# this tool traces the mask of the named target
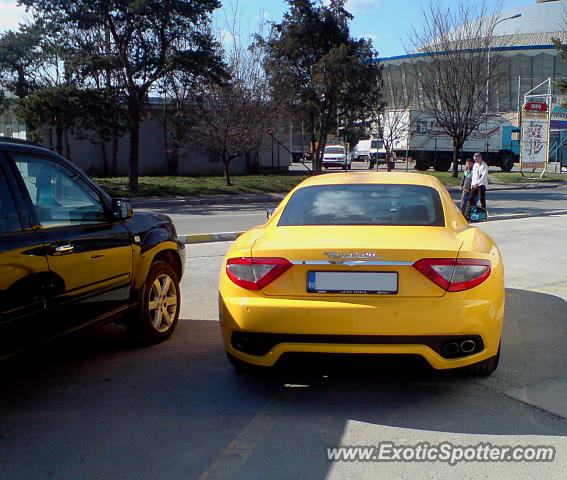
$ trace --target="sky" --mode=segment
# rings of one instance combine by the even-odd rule
[[[419,29],[422,17],[421,8],[426,0],[349,0],[347,4],[347,10],[355,16],[351,24],[351,34],[355,37],[366,37],[371,39],[380,57],[402,55],[406,53],[404,46],[408,44],[408,37],[413,26]],[[280,22],[288,4],[283,0],[221,0],[224,6],[215,13],[215,21],[219,30],[231,30],[226,28],[226,20],[230,22],[235,18],[234,11],[237,6],[237,30],[242,36],[246,36],[259,30],[259,25],[264,21]],[[0,32],[9,29],[17,29],[18,24],[25,18],[25,10],[17,5],[17,0],[0,0]],[[502,0],[502,11],[512,8],[535,4],[537,0]],[[226,33],[225,40],[230,36]]]

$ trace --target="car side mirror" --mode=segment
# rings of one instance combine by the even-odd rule
[[[276,209],[276,208],[273,207],[273,208],[268,209],[266,213],[267,217],[267,219],[270,219],[271,217],[274,213]]]
[[[127,218],[132,217],[133,213],[131,202],[129,199],[120,198],[118,199],[112,199],[112,210],[114,218],[118,220],[122,220]]]

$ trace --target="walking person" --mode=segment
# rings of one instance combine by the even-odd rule
[[[471,192],[472,184],[472,177],[473,161],[470,157],[466,159],[465,165],[465,169],[463,170],[463,174],[461,182],[461,190],[462,194],[461,199],[461,213],[466,216],[467,209],[469,202]]]
[[[482,208],[486,210],[486,190],[488,183],[488,165],[483,161],[481,153],[476,152],[473,157],[474,163],[472,173],[471,190],[468,209],[467,212],[467,219],[473,205],[475,205],[477,201],[477,196],[480,201]]]

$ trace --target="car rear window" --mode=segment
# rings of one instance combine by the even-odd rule
[[[441,200],[438,192],[430,187],[418,185],[380,184],[357,184],[355,185],[325,185],[305,187],[296,191],[288,202],[280,218],[278,226],[318,225],[406,225],[429,226],[445,226],[444,214]]]

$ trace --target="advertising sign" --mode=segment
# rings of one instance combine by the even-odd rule
[[[520,157],[520,167],[522,171],[528,169],[545,168],[547,164],[549,151],[549,126],[550,120],[548,107],[546,103],[532,102],[528,102],[524,104],[522,112],[522,133]]]

